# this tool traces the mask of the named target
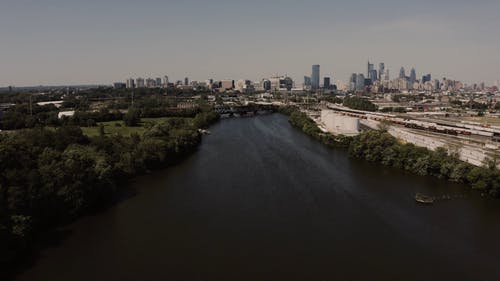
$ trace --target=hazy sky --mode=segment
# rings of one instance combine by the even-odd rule
[[[45,85],[110,83],[132,77],[154,77],[167,75],[173,79],[182,79],[187,76],[194,80],[239,78],[258,79],[277,73],[290,75],[301,83],[303,75],[310,75],[312,64],[322,64],[321,75],[333,75],[334,80],[346,80],[351,72],[365,72],[367,58],[376,63],[384,61],[394,77],[402,65],[408,70],[414,65],[419,77],[425,72],[432,73],[435,78],[444,76],[469,82],[484,81],[490,83],[500,78],[500,0],[417,0],[413,1],[371,0],[178,0],[0,0],[0,86]]]

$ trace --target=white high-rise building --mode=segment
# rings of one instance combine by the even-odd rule
[[[130,89],[135,88],[135,83],[133,78],[129,78],[131,79],[127,79],[126,82],[126,87]]]

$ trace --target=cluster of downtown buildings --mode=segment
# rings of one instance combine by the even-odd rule
[[[174,82],[170,82],[168,76],[153,78],[131,78],[126,80],[125,83],[121,82],[114,83],[114,88],[126,88],[130,89],[139,88],[164,88],[197,89],[207,89],[220,92],[231,91],[238,91],[244,93],[249,93],[257,91],[292,91],[315,90],[323,89],[328,90],[336,90],[336,86],[331,83],[331,77],[324,77],[323,84],[320,85],[320,65],[313,65],[311,76],[304,76],[304,83],[302,87],[296,87],[296,83],[291,77],[287,76],[274,75],[257,82],[245,79],[239,80],[233,80],[229,79],[217,81],[210,79],[203,81],[192,81],[187,77],[183,80],[178,80]]]
[[[408,76],[405,69],[402,66],[397,77],[391,80],[389,69],[386,69],[384,63],[380,63],[378,69],[375,69],[375,65],[369,62],[368,61],[367,66],[366,76],[362,73],[353,73],[350,78],[348,88],[351,91],[364,91],[380,93],[387,92],[407,92],[411,91],[428,92],[451,91],[458,91],[465,88],[467,86],[460,81],[452,80],[445,78],[433,80],[431,74],[424,74],[419,80],[415,68],[411,68]],[[485,86],[484,82],[479,84],[470,85],[470,89],[476,91],[481,91],[485,90]]]
[[[476,91],[484,91],[486,87],[484,83],[476,84],[468,86],[461,82],[444,78],[440,80],[436,79],[433,80],[431,74],[426,74],[418,78],[415,68],[411,68],[408,76],[404,67],[401,68],[397,77],[391,80],[389,69],[386,68],[384,63],[380,63],[377,70],[374,64],[367,62],[366,74],[360,73],[353,73],[350,78],[347,84],[340,81],[336,84],[332,83],[332,77],[320,77],[320,65],[312,65],[311,76],[305,76],[302,85],[296,86],[297,84],[291,77],[287,76],[274,75],[259,81],[244,80],[233,80],[229,79],[216,81],[212,79],[201,81],[192,81],[187,77],[183,80],[169,81],[169,77],[127,79],[125,83],[114,83],[115,88],[169,88],[190,89],[195,90],[202,89],[206,89],[216,92],[237,91],[243,93],[250,93],[258,91],[265,91],[296,92],[294,93],[317,91],[334,92],[338,91],[387,93],[402,92],[429,92],[458,91],[464,89]]]

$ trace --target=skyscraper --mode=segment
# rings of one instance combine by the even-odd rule
[[[423,76],[422,77],[422,83],[430,82],[432,78],[431,75],[432,74],[428,74]]]
[[[304,86],[306,87],[311,86],[311,77],[307,76],[304,76]]]
[[[312,89],[318,89],[320,85],[320,65],[313,65],[312,68],[311,83]]]
[[[373,82],[379,79],[378,78],[377,70],[373,69],[372,68],[370,75],[369,79],[370,79],[371,82]]]
[[[380,80],[384,79],[381,77],[384,75],[385,71],[385,65],[384,63],[380,63],[379,66],[379,80]]]
[[[371,77],[372,73],[372,72],[374,69],[374,64],[371,64],[368,60],[367,67],[367,76],[368,78],[373,79],[373,77]]]
[[[401,67],[399,75],[399,78],[402,79],[406,78],[406,75],[404,67]]]
[[[324,77],[324,81],[323,86],[324,89],[330,89],[331,87],[331,82],[330,77]]]
[[[126,87],[130,89],[136,88],[135,87],[135,83],[133,78],[129,78],[131,79],[127,79],[126,82]]]
[[[416,76],[416,72],[414,68],[412,68],[410,74],[410,83],[413,83],[411,84],[415,83],[416,79],[417,81]]]
[[[365,78],[363,74],[362,73],[358,73],[356,77],[356,89],[357,91],[361,91],[364,90],[365,86]]]
[[[351,77],[350,78],[349,84],[349,88],[351,91],[355,91],[356,89],[356,85],[357,75],[356,73],[352,73]]]

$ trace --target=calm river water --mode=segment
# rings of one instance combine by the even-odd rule
[[[177,166],[137,179],[132,183],[138,194],[100,214],[86,217],[68,227],[71,234],[58,245],[44,250],[33,265],[18,276],[18,280],[500,280],[500,202],[482,198],[465,187],[428,177],[422,177],[348,158],[346,151],[329,149],[290,126],[284,116],[275,114],[245,119],[226,119],[211,128],[212,134],[205,137],[199,151]],[[416,192],[438,195],[461,195],[467,198],[440,202],[432,206],[417,205],[413,199]]]

